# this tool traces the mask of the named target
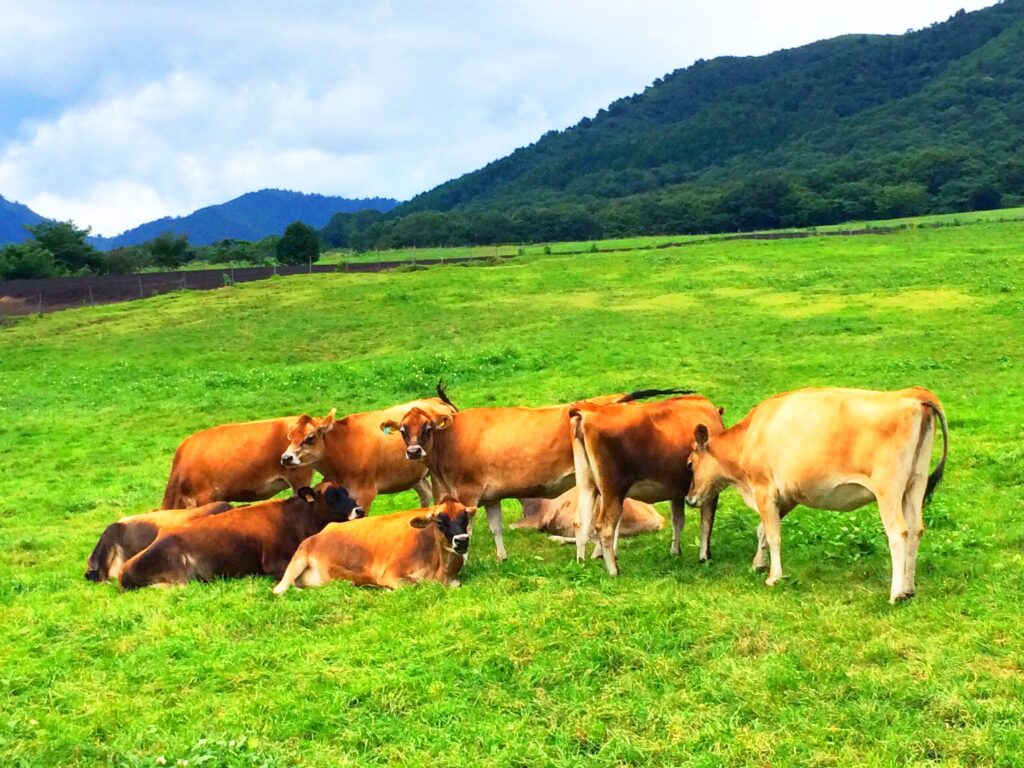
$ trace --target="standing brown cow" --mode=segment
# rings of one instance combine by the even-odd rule
[[[617,543],[624,502],[627,496],[650,503],[670,501],[673,519],[672,555],[679,555],[681,534],[685,520],[685,498],[691,481],[686,463],[691,450],[691,437],[697,424],[705,423],[716,433],[725,428],[721,419],[722,411],[701,395],[688,395],[663,401],[633,405],[578,403],[569,408],[570,428],[579,496],[579,527],[577,531],[577,559],[583,560],[587,541],[593,528],[601,545],[608,573],[618,576]],[[718,498],[717,494],[711,494],[702,502],[700,561],[710,559],[710,540]]]
[[[570,405],[544,407],[473,408],[453,414],[437,415],[415,407],[398,419],[384,421],[379,427],[386,433],[398,430],[405,443],[407,458],[423,462],[430,472],[435,498],[450,496],[471,507],[484,505],[499,561],[507,559],[502,532],[501,500],[509,498],[555,498],[576,484],[572,449],[567,428]],[[598,398],[605,401],[631,402],[636,399],[675,393],[679,390],[642,390],[622,396],[616,395]]]
[[[777,395],[756,406],[739,423],[715,436],[701,423],[695,428],[690,464],[693,479],[687,502],[696,506],[729,486],[737,488],[747,505],[761,516],[754,567],[763,569],[765,543],[771,555],[767,585],[772,586],[782,577],[780,520],[799,503],[813,508],[850,511],[876,500],[889,543],[892,565],[890,603],[914,595],[917,550],[924,527],[921,509],[942,478],[948,450],[947,418],[936,394],[918,387],[893,392],[839,388],[805,389]],[[943,452],[935,471],[928,474],[937,420],[943,431]]]

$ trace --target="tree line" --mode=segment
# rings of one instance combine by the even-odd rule
[[[97,250],[87,240],[91,228],[79,228],[72,221],[56,222],[46,221],[26,228],[33,237],[21,243],[6,245],[0,252],[0,279],[21,279],[100,274],[123,274],[155,270],[176,270],[194,262],[214,264],[301,265],[319,260],[321,249],[319,235],[315,229],[299,221],[291,223],[281,236],[271,236],[256,242],[224,239],[207,246],[190,246],[186,235],[166,232],[141,245],[116,248],[105,252]]]

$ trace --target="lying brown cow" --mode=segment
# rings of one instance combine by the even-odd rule
[[[88,560],[85,579],[102,583],[110,579],[117,580],[125,562],[152,543],[161,529],[168,527],[187,524],[191,521],[230,510],[232,505],[223,502],[217,502],[199,507],[184,509],[159,510],[125,517],[107,526]]]
[[[456,578],[464,563],[469,544],[469,526],[476,511],[447,498],[438,506],[367,518],[344,525],[330,525],[320,533],[307,539],[300,545],[280,582],[273,590],[275,594],[283,594],[290,586],[313,587],[337,580],[347,580],[358,586],[378,586],[394,590],[403,583],[434,581],[454,588],[461,584]]]
[[[763,568],[765,542],[770,551],[769,587],[782,578],[780,520],[799,503],[813,508],[850,511],[876,500],[888,538],[892,564],[890,603],[915,594],[916,555],[924,526],[921,509],[942,479],[948,448],[948,423],[938,398],[926,389],[916,387],[893,392],[850,389],[805,389],[775,396],[754,407],[741,422],[715,436],[702,425],[697,425],[690,463],[693,478],[687,501],[699,505],[730,485],[738,490],[748,506],[761,515],[754,568]],[[937,419],[943,431],[943,452],[936,469],[928,475]]]
[[[184,584],[194,579],[206,581],[219,577],[235,577],[257,574],[270,574],[279,579],[299,544],[331,523],[352,520],[365,514],[344,489],[333,483],[325,482],[313,489],[303,487],[295,497],[255,504],[161,530],[153,543],[126,563],[120,575],[121,588],[131,589],[160,584]]]
[[[627,496],[650,503],[669,500],[673,518],[672,555],[679,555],[681,534],[685,520],[685,498],[691,482],[686,463],[691,450],[691,435],[698,424],[704,423],[717,433],[724,428],[721,418],[722,411],[701,395],[689,395],[658,402],[631,405],[579,403],[569,409],[571,435],[579,497],[579,527],[577,531],[577,559],[584,559],[586,542],[593,528],[601,545],[608,574],[618,575],[617,546],[624,501]],[[718,497],[710,493],[702,505],[700,562],[710,559],[710,541]]]
[[[523,509],[523,517],[511,526],[517,529],[531,529],[547,533],[554,540],[564,543],[572,543],[576,542],[578,494],[578,488],[574,487],[555,499],[520,499]],[[665,524],[665,519],[652,505],[627,498],[624,502],[622,519],[620,525],[620,536],[628,537],[661,530]],[[601,553],[600,542],[596,542],[592,557],[597,558]]]
[[[326,429],[314,422],[292,432],[287,446],[280,456],[280,464],[290,468],[303,467],[316,469],[327,479],[346,487],[360,506],[369,509],[376,496],[381,493],[395,493],[414,488],[423,507],[429,505],[432,499],[429,485],[426,479],[427,468],[423,463],[407,461],[401,437],[395,434],[383,434],[380,429],[381,422],[397,419],[412,409],[419,409],[435,418],[452,416],[458,410],[447,398],[443,388],[439,383],[438,397],[419,400],[382,410],[355,414],[333,422],[333,426]]]
[[[507,559],[502,533],[501,500],[508,498],[556,498],[575,484],[572,449],[567,430],[569,405],[547,407],[473,408],[450,415],[436,415],[419,408],[412,408],[398,420],[385,420],[380,426],[385,433],[397,430],[405,441],[407,458],[424,463],[430,472],[435,498],[450,496],[469,506],[484,505],[499,561]],[[667,393],[662,390],[648,390],[623,396],[605,396],[603,400],[619,399],[624,402]]]
[[[293,435],[324,434],[332,428],[334,421],[334,409],[323,419],[313,418],[305,414],[295,417],[221,425],[197,432],[184,440],[176,450],[162,505],[167,509],[199,506],[216,501],[259,501],[270,498],[290,487],[294,490],[310,485],[314,466],[284,466],[281,461],[281,454],[288,446]]]

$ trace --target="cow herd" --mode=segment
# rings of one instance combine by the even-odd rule
[[[711,558],[711,535],[720,492],[731,486],[760,517],[754,568],[769,568],[768,585],[782,578],[780,522],[797,505],[848,511],[877,500],[892,557],[891,602],[914,595],[917,548],[924,528],[921,508],[942,478],[948,447],[948,425],[936,395],[919,387],[892,392],[832,388],[798,390],[768,398],[727,429],[719,409],[703,396],[680,390],[644,390],[547,407],[456,408],[439,384],[436,396],[336,420],[334,409],[322,418],[303,416],[220,426],[195,433],[183,441],[175,454],[161,510],[127,517],[107,527],[89,559],[85,578],[95,581],[115,580],[125,589],[254,574],[274,575],[276,594],[338,580],[390,588],[426,580],[455,587],[467,556],[476,508],[483,505],[499,561],[508,558],[503,540],[502,499],[521,499],[525,514],[519,526],[539,528],[574,544],[582,562],[589,540],[611,575],[619,574],[618,537],[663,528],[664,520],[651,504],[667,500],[672,509],[671,555],[679,555],[686,504],[701,509],[699,560]],[[365,515],[377,495],[411,489],[419,495],[422,508],[372,517]],[[929,475],[936,423],[944,435],[941,460]],[[315,471],[324,476],[320,485],[311,486]],[[270,498],[289,487],[290,498]],[[233,508],[228,502],[255,502]]]

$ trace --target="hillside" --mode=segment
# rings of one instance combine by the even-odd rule
[[[1024,162],[1018,156],[1024,140],[1024,0],[1006,2],[899,36],[849,35],[759,57],[723,57],[678,70],[562,132],[551,131],[534,144],[418,196],[397,208],[373,234],[387,244],[532,239],[565,239],[822,224],[865,217],[905,216],[1019,203],[1024,195]],[[427,212],[453,212],[442,219]]]
[[[20,242],[30,237],[29,233],[25,230],[25,226],[30,226],[42,222],[44,218],[24,205],[7,199],[0,195],[0,246],[9,243]]]
[[[317,228],[324,226],[335,213],[365,210],[388,211],[398,203],[390,198],[353,199],[272,189],[265,189],[245,194],[225,203],[202,208],[184,217],[166,217],[143,224],[114,237],[94,237],[89,240],[100,250],[109,250],[117,247],[141,244],[165,232],[185,233],[193,245],[207,245],[226,238],[255,241],[270,235],[281,234],[290,222],[298,220]]]

